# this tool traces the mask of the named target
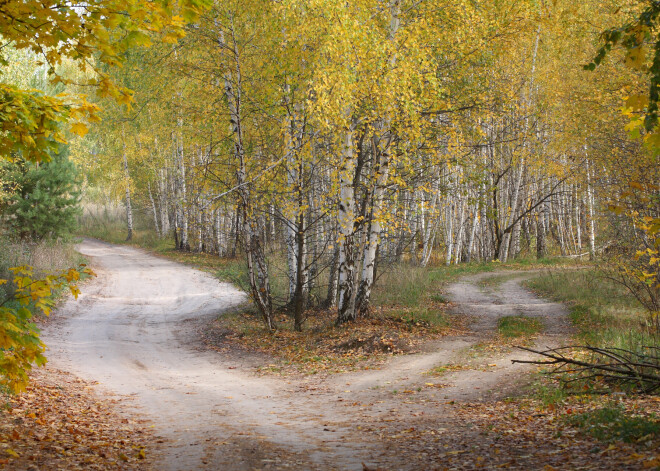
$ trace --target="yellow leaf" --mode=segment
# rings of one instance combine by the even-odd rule
[[[81,137],[85,136],[88,132],[88,128],[85,124],[78,122],[71,125],[71,132]]]
[[[4,451],[9,455],[15,458],[18,458],[19,456],[19,454],[17,452],[10,448],[4,449],[6,450]]]
[[[637,70],[641,68],[643,64],[646,52],[643,46],[633,48],[628,51],[625,58],[625,64],[626,66]]]
[[[637,95],[633,95],[629,97],[626,101],[626,108],[630,108],[634,111],[640,111],[644,109],[649,103],[648,95],[639,94]]]

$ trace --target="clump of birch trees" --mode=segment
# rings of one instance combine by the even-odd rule
[[[152,47],[131,52],[114,79],[135,91],[130,111],[106,103],[104,120],[79,145],[78,160],[85,162],[92,183],[112,187],[126,205],[127,237],[131,237],[134,205],[146,209],[158,237],[172,237],[179,250],[245,257],[251,297],[268,330],[275,328],[273,310],[284,306],[292,312],[296,329],[302,329],[306,309],[314,304],[336,309],[338,325],[367,314],[379,266],[399,263],[430,264],[494,260],[505,262],[530,252],[541,259],[552,252],[567,257],[594,256],[609,245],[611,216],[603,211],[622,176],[610,162],[634,159],[642,150],[628,141],[622,131],[619,92],[603,92],[603,80],[614,90],[629,72],[615,60],[591,73],[581,70],[592,54],[597,36],[583,20],[592,16],[607,24],[616,21],[617,5],[603,9],[599,3],[562,0],[550,4],[531,2],[421,2],[414,0],[285,0],[229,0],[216,3],[188,28],[178,44],[154,34]],[[286,261],[287,299],[273,299],[271,284],[274,259]]]

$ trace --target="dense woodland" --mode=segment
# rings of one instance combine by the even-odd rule
[[[246,258],[251,296],[267,327],[273,328],[272,309],[285,306],[295,314],[295,327],[301,328],[304,310],[311,304],[336,308],[338,324],[355,319],[369,312],[370,295],[379,267],[404,262],[418,265],[513,259],[522,255],[586,257],[607,253],[632,257],[645,236],[633,217],[657,216],[657,200],[649,207],[644,198],[659,179],[656,156],[630,137],[628,124],[648,86],[640,68],[647,58],[614,48],[598,67],[588,67],[602,43],[601,32],[635,18],[645,4],[633,2],[420,2],[416,1],[280,2],[217,2],[186,28],[180,40],[157,34],[142,38],[152,46],[127,51],[122,69],[112,69],[113,81],[132,90],[130,109],[101,100],[102,120],[82,139],[72,144],[74,160],[84,169],[98,201],[121,201],[126,211],[127,237],[131,239],[135,213],[152,221],[153,231],[161,237],[173,237],[179,250]],[[289,283],[287,299],[272,299],[269,279],[276,270],[286,270]],[[624,193],[637,215],[621,210]]]

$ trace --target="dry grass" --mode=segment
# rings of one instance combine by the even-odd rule
[[[30,242],[10,239],[0,236],[0,272],[0,279],[12,279],[12,274],[9,268],[18,266],[29,265],[35,269],[35,276],[39,277],[49,273],[61,271],[77,266],[86,260],[76,251],[72,242],[54,241]],[[13,294],[13,285],[11,283],[0,286],[0,302]]]
[[[568,304],[570,308],[570,317],[577,330],[577,340],[594,345],[636,349],[640,345],[652,343],[653,339],[648,337],[647,312],[625,287],[605,277],[603,273],[594,269],[550,272],[527,282],[528,286],[542,295]]]
[[[78,264],[82,257],[76,252],[73,243],[60,241],[52,242],[45,241],[41,242],[11,241],[4,239],[2,241],[3,249],[0,253],[0,276],[7,274],[7,268],[15,266],[28,265],[32,266],[40,273],[62,270]]]

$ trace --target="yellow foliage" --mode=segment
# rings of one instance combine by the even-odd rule
[[[62,289],[68,289],[75,298],[81,292],[73,282],[79,280],[81,272],[94,277],[93,272],[83,264],[77,269],[72,269],[40,278],[35,277],[32,268],[26,265],[10,268],[14,275],[11,281],[15,288],[14,294],[0,303],[0,384],[15,393],[21,392],[27,384],[27,374],[33,364],[42,365],[47,361],[43,355],[45,347],[39,338],[39,329],[32,320],[34,309],[48,316],[54,304],[54,295]],[[11,280],[1,279],[0,285],[6,285]]]
[[[119,66],[124,60],[124,54],[129,48],[150,45],[151,39],[148,33],[152,31],[163,31],[175,38],[182,38],[184,22],[181,16],[174,15],[172,11],[181,10],[187,22],[193,20],[205,5],[206,1],[180,0],[153,2],[142,0],[102,0],[89,3],[82,7],[73,2],[54,0],[10,0],[2,5],[0,19],[0,34],[5,42],[17,50],[29,50],[36,54],[41,64],[48,65],[48,75],[53,83],[71,84],[75,82],[58,74],[57,69],[65,59],[77,64],[81,71],[91,66],[96,74],[86,84],[96,87],[99,96],[108,96],[128,106],[133,99],[129,90],[114,83],[104,71],[105,66]],[[49,159],[49,152],[65,141],[61,127],[70,120],[74,120],[70,131],[82,137],[87,133],[87,124],[75,120],[84,117],[90,122],[98,122],[97,107],[87,101],[84,96],[65,96],[49,97],[38,91],[22,89],[0,82],[0,128],[3,132],[0,141],[0,158],[11,159],[20,154],[27,160],[36,162]],[[6,53],[0,51],[0,66],[9,65]]]

